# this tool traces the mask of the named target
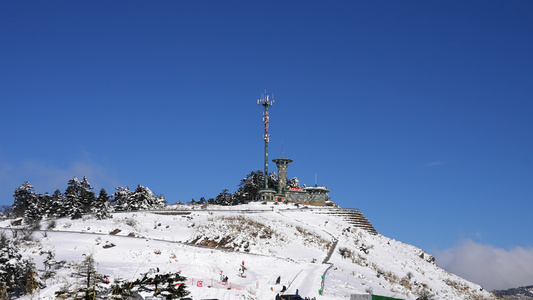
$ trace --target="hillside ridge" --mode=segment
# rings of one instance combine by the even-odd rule
[[[520,287],[516,288],[513,288],[505,290],[497,290],[493,291],[496,295],[504,299],[511,300],[522,300],[533,299],[533,285],[529,286]]]
[[[348,215],[334,215],[342,209],[322,208],[305,209],[289,205],[271,206],[255,203],[234,207],[215,207],[183,206],[171,207],[167,210],[127,212],[115,213],[111,219],[97,220],[88,215],[78,220],[54,219],[55,227],[35,233],[35,241],[26,245],[23,252],[35,260],[39,268],[43,269],[40,251],[54,251],[56,259],[77,263],[90,252],[98,264],[98,271],[113,280],[129,277],[155,269],[163,271],[182,271],[192,299],[231,299],[270,300],[285,287],[287,293],[298,292],[305,297],[320,297],[325,300],[347,298],[352,294],[373,294],[404,299],[417,299],[422,291],[427,291],[437,299],[496,299],[496,297],[480,287],[440,268],[434,262],[434,258],[420,249],[383,236],[351,221]],[[39,299],[54,299],[53,292],[70,280],[71,269],[63,268],[54,278],[47,280],[47,287],[40,291]],[[226,290],[220,280],[221,273],[229,277],[228,286],[243,287]],[[12,231],[18,227],[7,221],[1,221],[0,226]],[[241,261],[246,264],[245,276],[240,276],[238,271]],[[46,228],[52,220],[41,221],[41,228]],[[209,282],[212,288],[200,287],[201,282]],[[282,282],[276,284],[278,276]],[[99,234],[89,236],[85,233]],[[27,296],[20,299],[31,299]]]

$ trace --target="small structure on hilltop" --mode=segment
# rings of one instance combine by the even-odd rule
[[[272,160],[278,166],[279,185],[275,200],[279,202],[287,201],[290,203],[297,203],[306,205],[325,206],[333,203],[329,200],[328,189],[324,186],[319,186],[315,184],[315,187],[291,188],[287,188],[287,169],[289,164],[293,160],[285,158],[280,158]]]
[[[259,192],[259,199],[262,201],[269,201],[295,203],[299,204],[320,206],[333,205],[333,201],[330,201],[328,193],[330,191],[324,186],[318,186],[315,182],[315,187],[287,187],[287,171],[288,165],[294,160],[286,158],[279,158],[271,160],[277,165],[278,171],[278,190],[269,187],[268,182],[268,168],[269,118],[268,108],[273,105],[274,101],[269,98],[265,90],[265,94],[256,102],[264,107],[263,118],[264,129],[263,138],[265,144],[264,149],[264,187]]]

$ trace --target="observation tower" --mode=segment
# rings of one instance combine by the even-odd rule
[[[280,195],[284,195],[287,191],[287,170],[288,166],[292,161],[292,159],[284,158],[278,158],[271,160],[277,165],[278,171],[278,177],[279,181],[278,188],[278,194]]]

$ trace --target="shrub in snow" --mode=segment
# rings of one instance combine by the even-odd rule
[[[365,292],[368,294],[372,295],[373,293],[373,288],[371,287],[369,287],[365,289]]]
[[[410,281],[407,277],[403,277],[405,278],[400,279],[399,284],[403,286],[408,290],[411,290],[412,289],[412,285]]]
[[[406,278],[410,280],[411,279],[414,277],[413,273],[409,271],[408,273],[407,271]]]
[[[45,280],[53,277],[56,275],[56,270],[58,269],[66,263],[63,259],[63,261],[56,261],[54,251],[50,250],[45,250],[47,251],[42,251],[38,254],[43,255],[45,255],[43,262],[45,268],[44,272],[43,277]]]
[[[133,218],[126,218],[125,221],[126,225],[127,225],[134,228],[138,225],[138,222]]]
[[[55,220],[51,220],[48,224],[46,228],[48,229],[46,230],[51,230],[55,228],[57,224]]]
[[[370,253],[369,252],[370,247],[368,247],[364,244],[362,244],[359,249],[366,254]]]
[[[352,256],[351,250],[349,250],[349,249],[345,247],[342,247],[338,249],[339,253],[344,259]]]
[[[295,227],[297,231],[304,240],[306,242],[310,244],[315,244],[324,249],[329,249],[330,245],[331,247],[331,242],[324,238],[320,235],[313,231],[307,229],[301,226],[297,226]]]
[[[424,289],[418,295],[418,296],[417,300],[432,300],[434,299],[434,295],[429,292],[428,290]]]
[[[33,234],[38,230],[40,230],[40,224],[38,223],[32,223],[34,224],[29,224],[16,229],[12,229],[12,236],[14,240],[31,241],[33,240]]]

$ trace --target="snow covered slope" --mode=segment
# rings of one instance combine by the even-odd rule
[[[78,220],[56,219],[54,228],[35,232],[34,241],[23,248],[24,254],[33,258],[42,270],[43,257],[39,253],[48,250],[54,251],[57,259],[80,264],[87,255],[93,254],[99,273],[108,274],[111,279],[132,279],[157,267],[162,272],[179,271],[188,279],[186,283],[192,299],[274,299],[285,285],[289,294],[297,292],[304,297],[323,299],[349,299],[349,294],[373,294],[404,299],[416,299],[423,290],[434,295],[434,299],[497,299],[493,295],[474,284],[444,270],[436,265],[432,256],[415,247],[354,226],[344,218],[331,213],[339,208],[322,208],[300,209],[291,205],[264,205],[254,203],[233,207],[201,207],[180,206],[168,211],[115,213],[112,219],[98,220],[88,216]],[[46,280],[47,287],[24,299],[55,299],[54,292],[73,279],[72,269],[62,268],[55,277]],[[0,227],[13,228],[10,221],[1,221]],[[240,265],[244,262],[246,269],[243,277],[239,276]],[[220,281],[221,273],[230,279],[226,285]],[[48,228],[51,221],[42,221],[41,228]],[[275,284],[279,276],[281,283]]]

